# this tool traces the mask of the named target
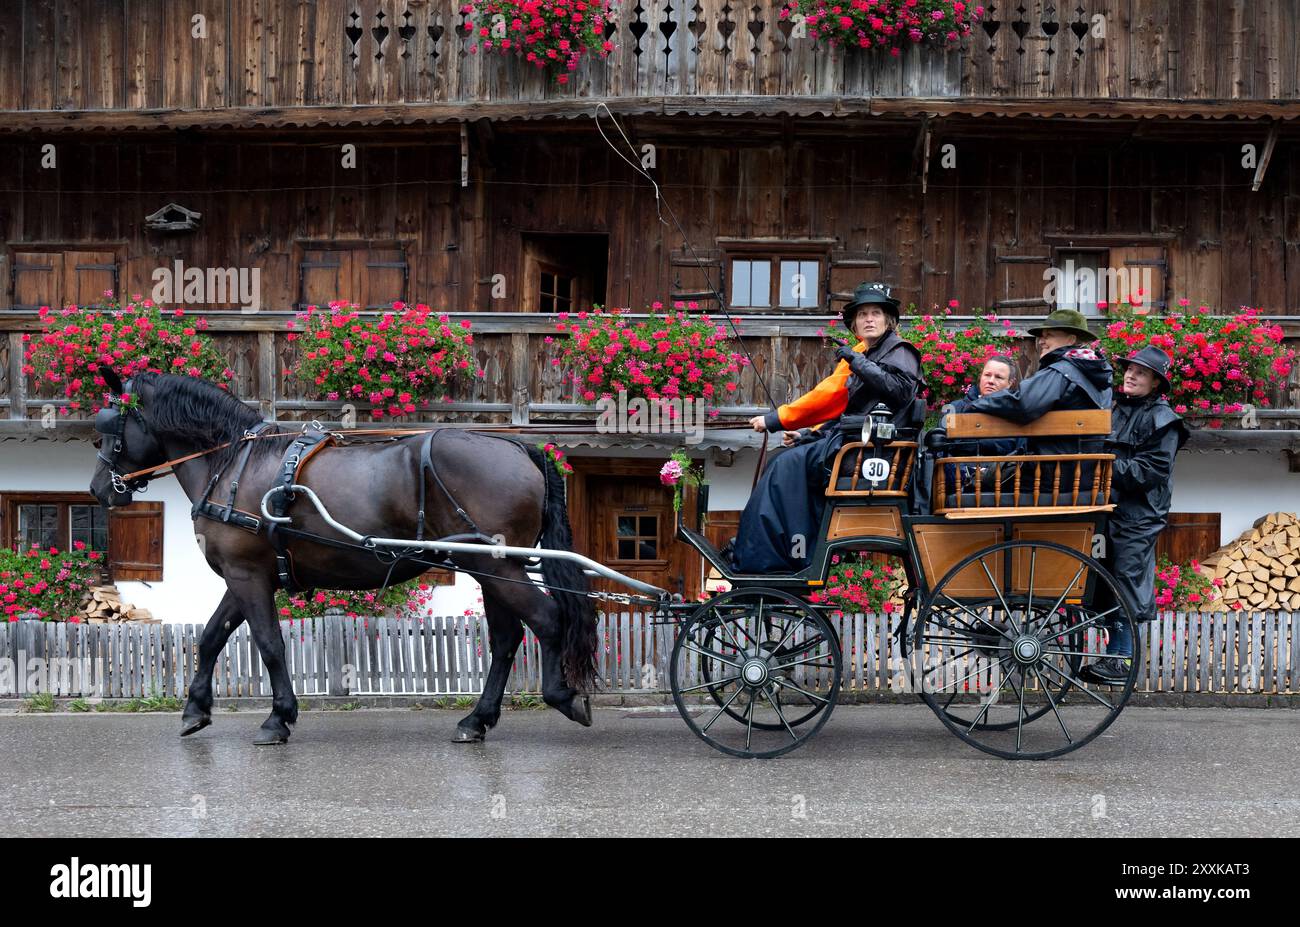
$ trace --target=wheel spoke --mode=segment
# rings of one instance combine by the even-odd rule
[[[728,626],[728,620],[722,617],[715,608],[713,613],[718,614],[719,620],[719,629],[725,633],[729,639],[734,649],[739,653],[744,653],[744,648],[740,646],[734,635],[730,630]]]
[[[1087,688],[1083,682],[1062,671],[1048,663],[1045,662],[1041,665],[1047,670],[1068,681],[1081,691],[1109,709],[1115,710],[1116,706],[1101,697],[1096,693]]]
[[[806,697],[822,704],[829,704],[829,700],[825,698],[818,696],[806,690],[787,679],[776,681],[781,688],[791,688],[802,694]]]
[[[1057,720],[1068,743],[1073,743],[1073,739],[1069,733],[1063,719],[1059,713],[1055,699],[1051,695],[1050,688],[1039,672],[1036,665],[1032,669],[1048,700],[1052,710]]]
[[[1016,746],[1016,753],[1021,753],[1023,725],[1025,719],[1024,704],[1024,696],[1025,686],[1022,685],[1019,692],[1019,709],[1017,721]]]
[[[827,640],[824,636],[818,635],[817,637],[810,639],[795,647],[783,652],[779,649],[773,653],[782,657],[786,657],[795,655],[805,651]]]
[[[1055,615],[1060,607],[1079,578],[1087,567],[1087,563],[1082,563],[1072,580],[1063,587],[1063,592],[1056,602],[1045,614],[1049,616]]]
[[[702,728],[702,732],[707,733],[710,727],[712,726],[744,689],[744,687],[738,686],[736,690],[718,710],[714,715]]]
[[[753,716],[756,704],[756,700],[751,692],[749,702],[746,713],[746,735],[745,748],[747,752],[751,749],[752,734],[753,728]]]
[[[811,656],[803,660],[786,662],[779,662],[773,665],[775,669],[784,669],[797,666],[808,665],[820,668],[834,668],[833,664],[819,663],[815,661],[823,659],[825,655],[820,654]]]
[[[704,649],[696,645],[694,641],[688,639],[683,642],[683,646],[687,649],[700,655],[709,657],[734,668],[739,669],[741,664],[732,660],[725,656],[710,650]]]
[[[1059,633],[1074,633],[1095,626],[1100,622],[1102,622],[1110,615],[1119,610],[1120,606],[1116,606],[1104,612],[1094,615],[1083,621],[1077,624],[1061,628]],[[1039,640],[1046,640],[1051,637],[1058,636],[1058,632],[1051,632],[1047,634],[1039,636]],[[1040,630],[1047,629],[1048,625],[1045,623]]]
[[[956,601],[945,593],[942,595],[959,608],[964,611],[976,620],[990,627],[1002,637],[1007,637],[1004,629],[1000,628],[982,616],[972,611],[965,605]]]
[[[1007,618],[1018,637],[1020,634],[1020,630],[1013,617],[1011,609],[1004,597],[999,585],[994,579],[983,557],[980,557],[978,561],[990,584],[1002,605]]]
[[[1032,602],[1036,559],[1037,545],[1031,548],[1031,558],[1030,562],[1027,592],[1026,619],[1026,633],[1029,633],[1029,622],[1032,618],[1033,614]]]
[[[764,689],[763,693],[775,710],[785,728],[795,742],[799,739],[789,724],[777,701]]]
[[[972,647],[987,650],[993,650],[1008,651],[1012,649],[1010,646],[994,645],[973,642],[969,637],[947,637],[923,636],[923,642],[950,642],[960,644],[968,644]]]
[[[687,687],[680,688],[680,691],[684,693],[710,688],[720,688],[739,679],[739,674],[722,679],[715,680],[701,684]]]
[[[786,631],[784,636],[773,650],[774,653],[780,653],[785,645],[804,621],[796,619],[792,623],[790,629]]]

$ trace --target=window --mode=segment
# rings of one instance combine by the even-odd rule
[[[659,520],[657,515],[639,515],[619,514],[617,518],[617,560],[659,560]]]
[[[1076,310],[1088,316],[1097,316],[1101,314],[1098,303],[1109,301],[1107,293],[1107,275],[1103,272],[1108,263],[1107,251],[1059,251],[1057,268],[1060,272],[1056,297],[1056,308]]]
[[[1167,264],[1165,247],[1161,245],[1126,245],[1114,244],[1110,247],[1056,248],[1052,267],[1057,273],[1055,308],[1075,309],[1089,316],[1101,316],[1106,310],[1126,302],[1139,312],[1148,312],[1167,308],[1164,292]]]
[[[162,552],[163,508],[159,502],[137,502],[125,508],[106,511],[91,495],[78,493],[26,492],[0,494],[0,535],[6,549],[27,550],[34,544],[43,549],[70,550],[80,541],[87,549],[102,553],[103,580],[161,580],[163,576]]]
[[[504,298],[488,297],[483,308],[493,311],[518,311],[545,313],[572,312],[606,304],[609,244],[606,234],[523,232],[521,236],[523,286],[520,294],[507,286]]]
[[[118,291],[117,255],[114,251],[98,249],[88,246],[33,250],[11,245],[12,288],[12,304],[15,309],[35,310],[47,305],[55,310],[70,305],[85,307],[98,307],[106,304],[105,291]]]
[[[732,294],[730,302],[733,307],[767,308],[771,306],[770,287],[771,261],[767,260],[735,260],[732,264]]]
[[[558,268],[539,264],[539,312],[567,312],[573,309],[575,290],[575,277]]]
[[[300,308],[312,305],[323,307],[336,300],[347,300],[365,309],[390,309],[394,301],[405,301],[409,270],[402,244],[352,243],[327,243],[303,243],[303,259],[300,265]]]
[[[728,303],[731,308],[763,310],[816,310],[824,304],[824,278],[823,271],[825,255],[823,249],[794,249],[787,253],[772,253],[737,245],[727,258],[729,291]]]

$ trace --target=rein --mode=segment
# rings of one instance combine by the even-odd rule
[[[466,430],[515,434],[602,434],[594,425],[501,425],[483,424]],[[179,464],[211,454],[229,447],[236,442],[228,441],[214,447],[175,458],[153,466],[145,468],[120,476],[124,483],[142,479],[147,481],[168,475]],[[355,435],[359,436],[392,437],[426,434],[438,430],[439,425],[431,428],[409,429],[388,428],[384,429],[350,429],[329,433],[335,437]],[[245,434],[238,439],[239,443],[255,440],[296,435],[300,431],[276,431],[257,434]],[[747,427],[748,421],[704,423],[703,427],[716,429]],[[765,456],[767,445],[765,440],[759,454]]]

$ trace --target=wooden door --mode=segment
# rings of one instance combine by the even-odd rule
[[[569,507],[576,549],[593,559],[631,577],[695,598],[702,587],[701,559],[694,549],[675,540],[675,519],[671,492],[659,482],[658,471],[663,462],[656,460],[569,458],[576,470],[569,478]],[[628,592],[628,588],[616,582],[592,578],[593,588],[614,592]],[[687,514],[694,512],[695,494],[692,490],[686,497]]]
[[[1220,548],[1221,528],[1221,513],[1169,513],[1166,527],[1157,538],[1156,550],[1158,557],[1165,557],[1178,565],[1194,559],[1201,560]]]

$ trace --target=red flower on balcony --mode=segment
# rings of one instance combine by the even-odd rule
[[[460,7],[478,41],[469,48],[473,53],[479,49],[516,55],[538,68],[547,70],[559,84],[569,84],[569,73],[576,69],[584,56],[591,54],[604,59],[614,48],[604,37],[606,24],[613,15],[611,0],[468,0]]]

